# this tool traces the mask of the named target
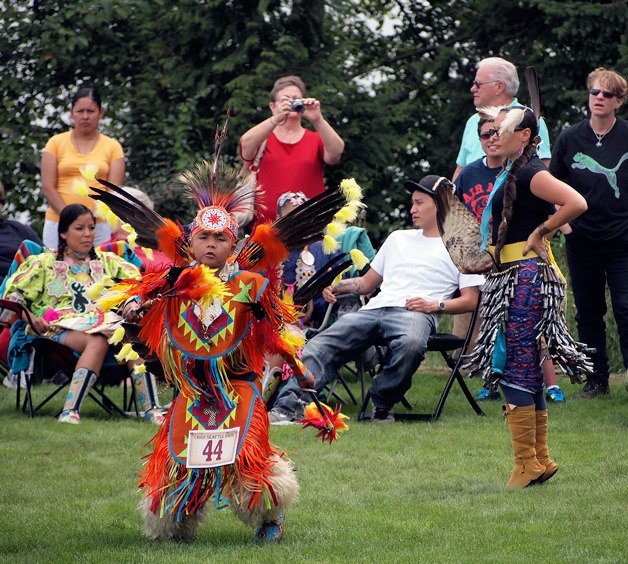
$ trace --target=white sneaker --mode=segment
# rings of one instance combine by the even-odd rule
[[[271,425],[291,425],[297,423],[294,421],[288,416],[276,410],[272,410],[268,412],[269,421]]]
[[[9,372],[5,377],[3,381],[3,385],[8,388],[13,389],[17,388],[17,381],[18,375]],[[26,382],[24,374],[21,374],[21,385],[20,383],[21,388],[26,388]]]

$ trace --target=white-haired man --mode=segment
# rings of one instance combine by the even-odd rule
[[[516,95],[519,87],[519,80],[516,67],[508,61],[499,57],[491,57],[481,60],[478,64],[476,74],[471,86],[470,90],[473,95],[473,102],[476,109],[485,106],[502,106],[519,105]],[[460,148],[456,161],[456,168],[452,178],[454,182],[464,166],[483,157],[484,153],[478,138],[478,127],[479,115],[475,113],[467,120]],[[548,129],[543,119],[541,119],[539,131],[542,142],[539,147],[540,157],[548,167],[551,154]]]

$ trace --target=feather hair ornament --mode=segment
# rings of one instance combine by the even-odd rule
[[[506,116],[499,126],[499,133],[500,137],[504,136],[507,137],[511,135],[523,120],[525,113],[525,109],[517,108],[512,108],[507,111]]]
[[[525,68],[525,75],[530,98],[531,107],[538,123],[541,116],[541,100],[538,77],[536,71],[532,65]]]

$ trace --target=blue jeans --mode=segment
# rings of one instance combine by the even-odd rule
[[[576,318],[579,340],[596,349],[596,353],[592,354],[595,375],[589,380],[596,380],[603,384],[608,382],[609,368],[604,317],[606,310],[605,288],[608,284],[614,317],[617,325],[624,366],[628,369],[628,241],[610,241],[596,242],[574,234],[566,236],[566,251],[572,290],[577,311]]]
[[[302,360],[315,377],[315,390],[320,391],[337,377],[337,369],[355,358],[375,343],[385,343],[390,349],[386,365],[381,373],[374,379],[370,389],[373,405],[385,409],[391,409],[411,387],[413,375],[423,360],[429,336],[436,330],[436,319],[434,315],[410,311],[400,307],[388,307],[369,310],[361,310],[341,316],[334,324],[307,342],[303,350]],[[292,378],[281,389],[273,408],[293,418],[300,418],[302,409],[301,392],[297,382]]]

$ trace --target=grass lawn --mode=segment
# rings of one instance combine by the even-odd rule
[[[419,422],[382,425],[355,422],[355,406],[344,408],[353,421],[338,443],[323,446],[310,429],[300,432],[297,426],[272,427],[271,436],[295,461],[301,486],[301,498],[287,516],[285,540],[275,545],[256,545],[251,534],[228,510],[211,509],[196,541],[188,544],[151,542],[142,537],[137,479],[154,427],[137,420],[106,417],[87,399],[81,426],[60,425],[44,414],[32,420],[14,409],[14,390],[0,389],[0,484],[0,562],[115,562],[220,563],[279,562],[626,562],[628,558],[626,531],[628,503],[628,394],[622,378],[613,383],[611,397],[588,401],[572,398],[579,390],[565,379],[560,382],[568,397],[567,405],[550,405],[550,445],[552,456],[561,466],[557,475],[544,485],[516,491],[504,490],[513,463],[508,428],[502,423],[500,402],[482,403],[487,417],[477,417],[455,385],[440,420],[433,424]],[[412,395],[428,409],[434,404],[444,383],[443,372],[433,367],[416,374]],[[480,382],[470,381],[474,391]]]

